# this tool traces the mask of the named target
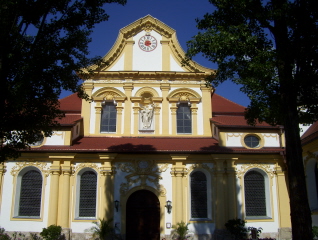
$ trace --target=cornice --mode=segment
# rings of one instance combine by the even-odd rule
[[[104,71],[109,66],[121,55],[124,49],[127,44],[133,44],[134,42],[132,38],[134,36],[143,30],[148,31],[152,30],[157,32],[161,35],[167,39],[161,40],[161,43],[168,44],[171,52],[176,60],[182,63],[185,59],[185,53],[177,40],[176,31],[170,27],[159,20],[150,15],[146,15],[148,16],[143,17],[121,29],[120,30],[117,38],[115,43],[106,55],[102,58],[104,64],[102,66],[94,65],[90,66],[87,70],[83,69],[84,73],[89,69],[97,72],[97,74]],[[187,61],[187,63],[183,65],[183,68],[190,72],[203,72],[210,73],[207,75],[215,75],[216,71],[202,66],[194,61]]]
[[[208,72],[176,72],[170,71],[172,72],[154,71],[100,71],[94,75],[94,80],[98,80],[107,79],[109,80],[114,79],[128,79],[135,80],[137,79],[162,80],[205,80],[207,76],[208,76],[212,73]]]

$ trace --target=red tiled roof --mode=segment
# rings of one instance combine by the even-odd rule
[[[233,102],[219,95],[214,93],[212,97],[212,113],[215,114],[234,113],[239,113],[243,115],[245,110],[245,107],[236,103]]]
[[[236,116],[222,115],[218,115],[220,116],[216,116],[212,117],[212,121],[216,123],[216,125],[221,126],[230,126],[249,127],[253,127],[255,126],[248,125],[246,119],[245,120],[244,116]],[[276,128],[264,122],[261,123],[257,122],[255,127],[263,127]]]
[[[80,114],[65,114],[65,117],[61,119],[57,119],[57,120],[62,126],[69,125],[73,125],[78,121],[82,119],[82,118]]]
[[[60,99],[59,98],[60,106],[60,110],[67,112],[79,112],[81,111],[82,103],[82,99],[80,99],[77,95],[77,93],[74,93],[64,98]]]
[[[80,99],[77,95],[77,93],[74,93],[62,99],[59,99],[60,105],[60,110],[61,110],[65,112],[65,117],[61,119],[56,119],[56,121],[60,123],[63,126],[73,125],[82,118],[81,115],[82,99]]]
[[[211,153],[278,153],[283,150],[280,148],[270,148],[256,149],[236,148],[220,147],[217,140],[212,138],[171,138],[129,137],[84,137],[74,142],[73,146],[43,146],[39,148],[33,148],[29,151],[41,151],[76,152],[114,152],[127,153],[136,152],[140,153],[163,152],[172,152]]]
[[[318,136],[318,121],[314,123],[313,123],[301,137],[302,144],[305,144],[311,141],[316,139]]]
[[[212,119],[211,119],[216,125],[226,127],[250,127],[248,128],[257,127],[267,127],[272,128],[274,127],[264,122],[261,123],[257,122],[255,126],[248,125],[247,122],[244,117],[244,113],[246,108],[243,106],[233,102],[217,94],[213,94],[212,99]]]

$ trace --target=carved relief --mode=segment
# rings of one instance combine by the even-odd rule
[[[73,164],[72,169],[72,175],[74,175],[74,174],[82,169],[86,168],[90,168],[94,169],[98,172],[100,168],[99,168],[97,164],[93,163],[82,163],[80,164],[79,164],[75,166]]]
[[[261,170],[265,171],[272,179],[276,173],[274,169],[273,169],[271,165],[264,164],[260,163],[248,163],[250,164],[246,164],[242,165],[240,169],[236,168],[237,176],[239,178],[241,178],[249,169],[256,168],[263,169]]]
[[[37,168],[42,172],[45,177],[48,177],[49,173],[47,165],[47,163],[43,162],[39,162],[29,161],[27,162],[16,162],[16,166],[13,167],[11,171],[11,175],[14,176],[16,176],[20,170],[21,170],[26,167],[32,166]]]
[[[165,172],[168,168],[168,164],[161,164],[157,165],[153,160],[135,160],[134,162],[121,164],[118,167],[122,172],[131,173],[125,177],[127,181],[120,185],[120,193],[124,195],[134,186],[137,185],[143,187],[149,186],[148,183],[155,186],[155,189],[159,192],[161,196],[165,196],[166,192],[165,188],[159,182],[162,178],[158,173]]]
[[[212,174],[213,172],[213,168],[208,166],[207,164],[203,164],[200,163],[196,164],[192,164],[189,168],[189,170],[190,172],[198,168],[204,169],[208,171]]]

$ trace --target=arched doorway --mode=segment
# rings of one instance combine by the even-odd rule
[[[135,192],[129,197],[127,201],[126,212],[126,240],[160,240],[160,203],[156,195],[150,191],[146,190],[140,190]]]

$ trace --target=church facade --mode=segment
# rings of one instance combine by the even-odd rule
[[[253,127],[246,124],[244,117],[245,108],[217,94],[215,89],[206,86],[205,78],[216,71],[194,63],[182,64],[184,53],[178,42],[175,30],[149,15],[121,29],[113,47],[104,57],[105,66],[92,66],[95,73],[92,78],[84,81],[83,86],[91,101],[81,100],[74,94],[60,100],[60,107],[67,116],[60,120],[61,128],[54,131],[53,135],[33,145],[29,151],[24,151],[19,159],[6,162],[0,166],[0,226],[8,231],[41,232],[43,228],[53,224],[62,226],[68,239],[87,239],[88,234],[85,230],[93,226],[93,222],[99,219],[112,219],[118,235],[125,239],[170,239],[172,225],[182,221],[189,223],[190,235],[195,239],[222,239],[226,221],[236,218],[245,220],[247,226],[263,228],[262,237],[281,239],[291,239],[289,201],[285,175],[284,152],[284,130],[261,122]]]

